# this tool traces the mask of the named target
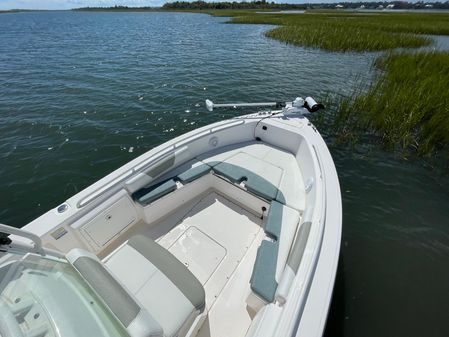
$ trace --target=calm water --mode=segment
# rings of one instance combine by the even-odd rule
[[[3,14],[0,19],[0,221],[19,227],[148,149],[184,132],[238,113],[234,110],[208,113],[202,105],[206,97],[217,101],[290,99],[299,95],[349,94],[355,81],[371,79],[370,64],[376,54],[340,54],[289,46],[263,37],[268,26],[224,25],[225,19],[196,14],[146,13],[81,13],[58,12]],[[448,180],[418,164],[400,160],[368,144],[355,149],[333,144],[333,129],[312,116],[328,142],[339,172],[343,194],[344,222],[340,267],[326,336],[408,336],[448,336],[449,330],[446,317],[449,311],[449,233]]]

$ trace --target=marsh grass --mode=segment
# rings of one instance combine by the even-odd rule
[[[371,131],[380,136],[385,144],[392,148],[399,147],[405,149],[413,149],[422,155],[430,154],[447,146],[449,139],[449,53],[441,52],[421,52],[413,54],[397,53],[391,53],[376,60],[375,66],[382,71],[378,79],[366,89],[361,85],[352,96],[341,100],[338,111],[338,124],[343,134],[359,129]]]
[[[419,34],[440,35],[449,35],[449,14],[409,13],[357,13],[333,11],[329,12],[307,12],[303,14],[270,14],[253,11],[246,11],[218,10],[216,11],[208,11],[211,15],[232,17],[229,23],[252,24],[271,24],[280,26],[267,32],[266,36],[285,42],[303,46],[320,48],[329,51],[352,52],[380,51],[398,48],[416,48],[430,45],[432,40]]]
[[[328,51],[347,52],[361,52],[376,51],[395,48],[399,47],[404,48],[416,48],[431,44],[431,39],[424,37],[418,37],[410,34],[402,33],[390,33],[379,30],[367,29],[363,27],[349,27],[334,24],[329,27],[325,25],[314,26],[310,25],[306,26],[282,26],[267,32],[267,36],[273,38],[292,44],[310,47],[317,47]]]

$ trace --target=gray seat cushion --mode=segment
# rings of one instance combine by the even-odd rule
[[[279,246],[278,242],[263,241],[258,249],[255,263],[250,281],[251,288],[255,293],[268,302],[272,302],[273,301],[278,284],[275,278],[276,273],[277,259]]]
[[[128,242],[115,251],[106,261],[106,265],[116,277],[141,304],[144,309],[148,312],[163,329],[164,337],[172,337],[183,336],[190,327],[195,319],[205,307],[205,293],[201,284],[189,270],[167,250],[146,236],[139,235],[130,238]]]
[[[268,200],[276,200],[278,193],[278,188],[264,179],[259,176],[254,174],[248,178],[248,181],[244,184],[247,190]]]
[[[196,277],[188,270],[186,266],[173,256],[169,251],[162,247],[154,241],[142,235],[138,235],[131,238],[127,243],[146,258],[168,278],[173,282],[176,286],[189,300],[196,309],[202,311],[205,306],[205,292],[203,287]]]
[[[122,323],[126,328],[136,318],[140,310],[139,306],[123,287],[115,280],[99,261],[97,261],[85,256],[81,256],[74,261],[73,265],[88,283],[97,293],[103,300],[108,307],[112,310],[115,315]]]
[[[134,194],[134,198],[140,203],[144,205],[149,204],[167,194],[175,190],[177,185],[173,179],[169,179],[169,180],[153,186],[146,188],[141,189]]]
[[[210,172],[211,171],[211,167],[209,165],[205,164],[201,164],[199,165],[191,168],[178,175],[177,178],[184,184],[191,182]]]
[[[272,201],[268,212],[267,218],[264,229],[267,234],[271,235],[274,239],[279,240],[280,238],[281,231],[282,227],[282,222],[283,206],[280,202]]]
[[[177,175],[176,179],[185,184],[189,183],[199,178],[213,170],[214,173],[228,179],[232,182],[238,184],[244,181],[246,190],[269,201],[276,200],[285,205],[285,199],[281,191],[271,183],[265,179],[249,170],[242,167],[225,162],[208,162],[210,163],[197,165]],[[133,194],[134,199],[143,205],[147,205],[176,189],[176,184],[173,178],[149,187],[142,188]]]
[[[272,201],[268,213],[264,228],[266,234],[267,234],[275,241],[263,241],[258,249],[255,263],[253,269],[252,275],[250,280],[251,288],[255,293],[265,300],[269,302],[273,301],[278,284],[276,280],[276,272],[278,260],[278,256],[283,220],[283,205],[276,201]]]
[[[277,187],[265,179],[249,170],[239,166],[224,162],[218,163],[214,162],[210,163],[213,167],[213,171],[217,174],[227,178],[234,183],[238,184],[245,180],[245,188],[250,192],[270,201],[273,200],[277,200],[281,202],[286,202],[282,194]]]
[[[139,303],[134,299],[126,288],[105,268],[103,263],[93,254],[81,249],[75,248],[66,255],[67,259],[91,288],[96,293],[106,306],[117,318],[131,337],[162,337],[163,331],[161,326],[148,311],[141,307]]]

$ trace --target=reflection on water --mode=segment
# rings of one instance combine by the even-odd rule
[[[331,147],[340,177],[343,198],[344,216],[344,225],[340,263],[326,336],[446,336],[449,328],[443,323],[445,314],[449,309],[449,303],[443,289],[449,281],[449,275],[446,271],[449,260],[449,231],[446,220],[449,216],[449,209],[444,207],[448,199],[449,183],[448,179],[417,165],[402,161],[375,149],[357,149],[349,153],[346,148]]]
[[[435,41],[433,45],[429,48],[436,50],[441,51],[449,51],[449,36],[444,36],[438,35],[440,36],[428,36],[431,38]]]

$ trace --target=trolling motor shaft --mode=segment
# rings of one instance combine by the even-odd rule
[[[280,101],[276,102],[269,102],[247,103],[223,103],[217,104],[208,99],[205,101],[206,107],[209,111],[213,111],[214,108],[225,108],[229,107],[233,108],[242,107],[272,107],[276,109],[293,108],[304,108],[311,112],[315,112],[321,109],[324,109],[324,105],[315,101],[312,97],[306,97],[306,99],[302,99],[301,97],[297,97],[294,101],[288,101],[284,102]]]

